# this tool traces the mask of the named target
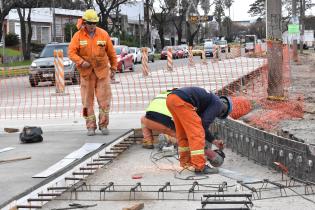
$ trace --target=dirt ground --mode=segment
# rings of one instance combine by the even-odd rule
[[[281,128],[280,133],[286,136],[291,137],[294,139],[300,140],[310,144],[315,144],[315,52],[312,48],[300,56],[301,65],[292,64],[291,67],[292,85],[289,93],[294,94],[298,94],[302,93],[304,97],[304,115],[302,119],[294,120],[287,120],[280,123]]]
[[[289,66],[290,70],[287,90],[288,94],[288,99],[281,101],[273,101],[267,100],[265,96],[259,99],[253,100],[253,108],[251,112],[239,119],[248,124],[263,130],[273,133],[295,140],[307,143],[308,144],[315,144],[315,66],[315,51],[312,49],[304,51],[299,57],[300,61],[299,64],[291,61]],[[261,82],[261,78],[256,78],[251,85],[255,84],[255,88],[260,85],[256,85]],[[262,92],[266,91],[263,86],[261,90],[254,90],[258,92]],[[246,93],[250,95],[254,93]]]

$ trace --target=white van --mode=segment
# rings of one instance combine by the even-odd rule
[[[112,44],[115,45],[120,45],[119,39],[116,37],[111,37]]]

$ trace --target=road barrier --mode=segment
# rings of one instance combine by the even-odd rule
[[[55,79],[56,93],[61,94],[63,94],[65,91],[65,85],[64,72],[63,55],[63,50],[59,49],[61,50],[54,50],[54,61],[55,75]]]
[[[202,50],[202,56],[201,54],[202,63],[203,65],[207,65],[208,64],[206,58],[205,52],[206,51]]]
[[[144,47],[143,49],[142,47],[142,72],[143,76],[148,76],[149,74],[148,59],[148,49]]]
[[[195,64],[193,60],[193,55],[192,51],[193,47],[191,46],[189,46],[189,59],[188,66],[192,67],[196,65]]]
[[[217,46],[215,44],[213,47],[213,62],[218,62],[219,56],[219,50]]]
[[[167,70],[169,71],[173,71],[173,59],[172,48],[168,48],[167,53]]]

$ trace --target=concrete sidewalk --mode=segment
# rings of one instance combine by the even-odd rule
[[[106,136],[101,135],[100,131],[97,131],[97,135],[90,137],[86,136],[86,131],[83,118],[77,121],[69,120],[48,120],[34,121],[20,120],[7,122],[7,121],[0,122],[1,126],[0,141],[0,149],[9,147],[13,147],[13,150],[0,153],[0,160],[14,159],[20,157],[31,157],[31,159],[11,162],[1,164],[0,171],[0,189],[7,189],[0,191],[0,207],[9,201],[20,197],[30,192],[40,186],[46,183],[56,175],[52,175],[47,178],[33,178],[31,177],[45,170],[59,161],[69,154],[83,146],[86,143],[100,143],[107,145],[127,132],[131,129],[140,127],[140,117],[142,113],[132,113],[128,114],[114,114],[110,116],[111,120],[110,125],[110,135]],[[19,133],[4,134],[3,127],[12,127],[22,129],[25,125],[32,126],[40,126],[43,131],[43,137],[44,139],[42,143],[26,144],[20,144],[19,139]]]

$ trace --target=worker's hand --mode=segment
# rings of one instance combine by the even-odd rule
[[[116,70],[111,70],[110,77],[111,80],[115,80],[115,76]]]
[[[90,63],[86,61],[83,61],[83,63],[81,65],[82,68],[86,68],[90,67]]]
[[[223,140],[220,140],[216,139],[211,142],[220,150],[223,150],[224,148],[224,144]]]

